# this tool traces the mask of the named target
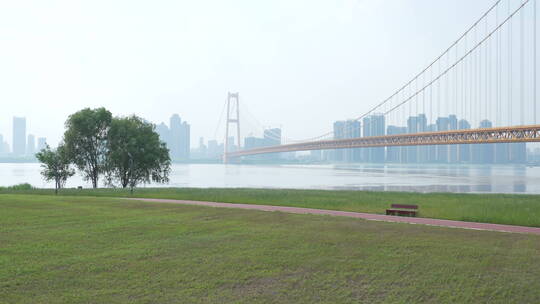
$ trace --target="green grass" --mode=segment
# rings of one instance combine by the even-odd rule
[[[413,204],[420,205],[420,217],[492,223],[540,227],[540,195],[475,194],[429,193],[391,192],[347,191],[307,190],[253,189],[211,189],[189,188],[149,188],[135,190],[134,196],[139,197],[215,201],[220,202],[276,205],[374,213],[382,214],[392,203]],[[122,197],[130,196],[129,191],[118,189],[88,189],[84,190],[66,189],[61,191],[61,195],[102,196],[109,197]],[[52,194],[54,190],[42,190],[36,189],[26,191],[0,190],[0,193]]]
[[[0,303],[359,303],[536,303],[540,302],[540,236],[503,233],[368,221],[337,217],[149,203],[94,197],[0,195]]]

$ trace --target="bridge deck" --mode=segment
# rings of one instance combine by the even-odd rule
[[[248,150],[244,150],[228,153],[227,158],[237,157],[260,154],[285,152],[300,151],[335,149],[343,149],[369,147],[400,146],[439,145],[470,144],[499,143],[532,142],[540,142],[540,125],[522,126],[459,130],[393,135],[327,140],[273,146]]]

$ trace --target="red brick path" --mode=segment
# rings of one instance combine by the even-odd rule
[[[357,218],[368,220],[405,223],[437,226],[457,228],[506,232],[535,234],[540,235],[540,228],[497,224],[470,222],[424,218],[420,218],[391,216],[376,214],[341,211],[316,209],[293,207],[243,204],[225,203],[197,201],[162,199],[131,198],[134,200],[149,202],[167,203],[216,207],[233,208],[254,210],[267,211],[277,211],[289,213],[304,214],[312,214],[338,216]]]

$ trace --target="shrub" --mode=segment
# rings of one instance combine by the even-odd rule
[[[28,183],[21,183],[16,185],[10,186],[4,189],[11,190],[31,190],[35,188],[30,184]]]

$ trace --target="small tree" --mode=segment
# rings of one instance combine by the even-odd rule
[[[42,150],[36,154],[37,159],[42,163],[41,165],[42,169],[41,173],[46,181],[55,181],[55,194],[57,194],[59,189],[63,188],[68,178],[74,175],[75,171],[70,167],[70,159],[65,146],[60,144],[56,150],[51,150],[48,144],[45,149]]]
[[[112,118],[112,114],[104,108],[91,109],[86,108],[69,116],[65,124],[66,128],[64,139],[70,157],[79,170],[83,172],[85,180],[91,180],[93,188],[97,188],[100,174],[104,173],[105,162],[107,133],[111,123]]]
[[[171,163],[169,155],[169,151],[165,144],[161,142],[159,136],[155,131],[155,126],[134,115],[129,117],[113,119],[108,133],[107,142],[108,151],[106,164],[107,178],[107,184],[112,185],[118,184],[123,188],[130,187],[132,193],[134,187],[143,182],[145,183],[154,182],[163,183],[168,182],[168,178]]]

